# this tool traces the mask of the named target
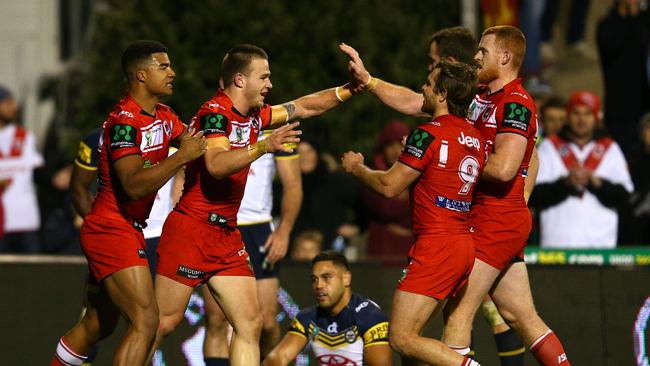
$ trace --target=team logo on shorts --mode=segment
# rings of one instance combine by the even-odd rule
[[[138,252],[138,256],[141,258],[146,258],[146,253],[144,249],[138,249],[137,252]]]
[[[193,269],[183,265],[179,265],[177,271],[177,275],[191,279],[200,279],[204,278],[206,272],[194,269]]]
[[[404,268],[406,269],[403,269],[401,278],[398,281],[398,283],[402,283],[403,281],[406,277],[408,273],[409,269],[408,268]]]

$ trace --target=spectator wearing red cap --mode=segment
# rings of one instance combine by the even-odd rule
[[[364,188],[361,192],[361,197],[368,221],[367,234],[367,257],[385,262],[402,262],[414,240],[411,228],[411,208],[408,189],[393,198],[387,198],[369,189]],[[400,155],[403,147],[402,139],[410,134],[410,129],[403,121],[392,121],[386,125],[378,137],[372,160],[373,168],[379,170],[387,170],[396,162]]]
[[[542,247],[553,248],[611,248],[616,246],[618,238],[619,214],[629,209],[629,200],[633,187],[625,158],[618,144],[599,127],[601,102],[597,95],[589,92],[582,91],[572,94],[567,107],[568,122],[558,135],[547,137],[538,147],[540,165],[536,187],[529,203],[540,210],[540,240]]]

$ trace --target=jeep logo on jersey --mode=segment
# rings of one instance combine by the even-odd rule
[[[428,132],[419,128],[412,132],[407,141],[403,151],[407,154],[411,155],[419,159],[422,159],[428,147],[435,138],[435,137]]]
[[[525,106],[516,102],[512,102],[505,105],[503,120],[502,126],[509,128],[520,130],[524,132],[528,132],[528,126],[531,119],[532,112]]]
[[[458,142],[462,145],[464,145],[471,148],[474,147],[478,151],[480,151],[480,140],[477,138],[470,136],[465,136],[463,132],[461,132],[461,134],[458,138]]]
[[[222,114],[206,114],[201,117],[201,130],[203,130],[205,135],[216,134],[226,134],[227,130],[227,126],[229,121],[227,117]]]
[[[110,146],[112,149],[125,148],[131,148],[136,146],[136,139],[137,133],[136,128],[130,125],[124,124],[116,124],[110,127]]]

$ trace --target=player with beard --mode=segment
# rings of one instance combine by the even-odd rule
[[[317,305],[301,311],[293,320],[289,330],[281,341],[264,360],[261,366],[287,366],[302,352],[309,342],[318,365],[345,365],[392,366],[392,356],[388,341],[388,318],[373,301],[352,292],[351,287],[352,276],[345,256],[332,250],[318,254],[312,261],[312,285]]]
[[[412,201],[413,231],[416,240],[408,253],[409,264],[400,280],[393,299],[389,333],[391,347],[405,357],[430,365],[469,366],[478,364],[467,356],[462,356],[438,340],[422,336],[422,332],[431,317],[435,317],[445,305],[447,299],[452,297],[465,285],[474,261],[474,247],[470,230],[470,211],[474,188],[487,157],[485,142],[479,131],[470,124],[465,117],[477,87],[477,77],[474,68],[464,63],[453,63],[442,60],[434,66],[422,88],[424,97],[422,111],[433,116],[432,121],[420,125],[409,137],[398,161],[388,171],[372,170],[363,164],[363,154],[347,152],[342,159],[342,168],[370,188],[387,197],[395,197],[410,186]]]
[[[285,144],[298,142],[300,131],[295,130],[299,123],[286,123],[292,120],[317,116],[338,105],[353,95],[349,86],[336,87],[302,97],[282,105],[271,106],[263,102],[272,87],[268,57],[265,51],[258,47],[244,44],[232,48],[224,58],[221,71],[222,88],[217,91],[215,96],[203,104],[192,120],[192,126],[204,132],[208,142],[208,150],[205,157],[187,166],[184,192],[177,206],[165,223],[158,251],[159,257],[156,294],[160,312],[160,323],[154,347],[158,345],[164,335],[169,334],[181,320],[194,287],[202,283],[207,284],[212,295],[233,327],[230,349],[230,365],[259,365],[260,357],[259,339],[262,325],[255,278],[239,231],[236,226],[237,214],[244,192],[250,164],[265,154],[279,151],[292,152]],[[264,140],[258,140],[260,130],[275,128]]]

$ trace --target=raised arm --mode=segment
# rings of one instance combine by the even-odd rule
[[[307,118],[318,116],[339,105],[349,99],[353,96],[352,86],[349,83],[341,86],[324,90],[307,95],[301,97],[292,101],[279,105],[272,106],[272,117],[271,128],[277,127],[289,121],[306,119]]]
[[[364,164],[364,158],[362,154],[350,151],[343,155],[342,160],[342,166],[345,171],[359,179],[362,183],[385,197],[390,198],[396,197],[420,176],[420,172],[400,162],[395,163],[388,171],[372,170]]]
[[[299,121],[291,124],[287,124],[271,132],[267,138],[254,144],[250,145],[246,148],[231,150],[228,137],[222,136],[214,137],[208,139],[208,149],[205,155],[205,161],[206,167],[210,175],[218,179],[223,179],[241,170],[267,152],[272,152],[281,151],[290,152],[293,150],[284,145],[300,142],[298,136],[302,132],[294,129],[299,125]]]
[[[267,260],[273,263],[283,258],[286,254],[289,243],[289,237],[297,217],[299,213],[303,197],[302,182],[298,155],[283,157],[276,157],[276,161],[278,172],[282,186],[282,196],[280,220],[277,229],[271,233],[264,246],[269,252],[267,256]]]
[[[288,332],[281,341],[267,356],[261,364],[263,366],[284,366],[288,365],[297,357],[307,344],[307,339],[302,335],[292,332]]]
[[[184,164],[197,158],[204,154],[206,150],[206,142],[202,132],[193,132],[189,133],[186,131],[180,137],[180,147],[178,151],[155,166],[148,168],[144,168],[144,162],[141,156],[136,154],[128,155],[118,159],[113,164],[118,178],[126,194],[133,200],[139,199],[160,189]]]
[[[339,46],[342,52],[346,54],[350,59],[348,63],[348,70],[356,83],[363,86],[377,97],[383,103],[389,107],[401,113],[412,116],[419,117],[430,117],[430,115],[421,111],[424,98],[422,94],[405,87],[389,83],[372,76],[366,69],[357,51],[350,46],[343,43]]]

